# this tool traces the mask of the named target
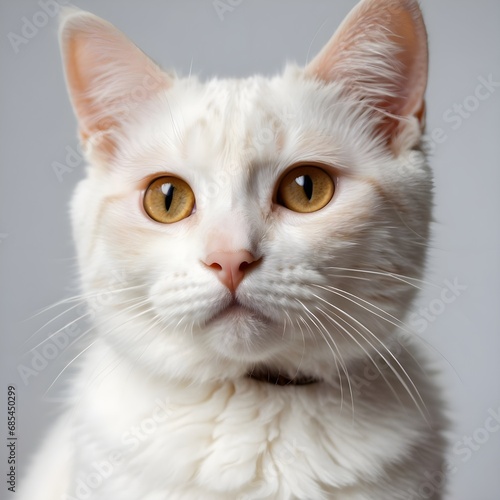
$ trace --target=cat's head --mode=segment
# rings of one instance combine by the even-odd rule
[[[62,21],[61,40],[67,82],[89,164],[87,177],[78,187],[71,210],[84,290],[90,297],[105,293],[109,300],[95,312],[98,335],[132,359],[157,374],[201,379],[242,376],[256,367],[329,378],[337,375],[343,364],[380,350],[402,319],[414,295],[414,285],[407,277],[421,276],[430,220],[431,176],[423,154],[419,151],[424,115],[424,96],[427,78],[427,38],[417,0],[364,0],[357,6],[323,50],[304,68],[288,67],[280,77],[200,82],[194,77],[181,78],[164,72],[109,23],[83,11],[68,11]]]

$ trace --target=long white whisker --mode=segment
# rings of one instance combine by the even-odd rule
[[[94,340],[64,367],[47,389],[44,394],[45,397],[47,394],[64,372],[78,357],[90,348],[98,340]],[[70,343],[68,347],[71,347],[76,342],[81,339],[85,336],[91,331],[98,327],[101,327],[105,322],[110,320],[117,316],[122,314],[125,311],[119,311],[118,313],[107,319],[101,323],[93,326],[87,330],[81,336]],[[124,322],[119,325],[108,332],[109,333],[126,324],[129,320],[134,319],[139,316],[149,312],[154,309],[151,307],[145,311],[128,319]],[[131,310],[140,307],[144,305],[144,301],[140,301],[142,302],[137,304],[126,309]]]
[[[149,286],[147,284],[143,284],[112,290],[106,290],[104,293],[103,290],[85,294],[80,294],[65,298],[58,301],[48,306],[41,309],[35,313],[31,316],[22,321],[29,321],[44,313],[45,313],[56,307],[70,303],[77,302],[84,302],[92,298],[101,296],[105,294],[114,293],[120,293],[130,291],[139,288],[143,288]]]
[[[448,360],[429,342],[415,333],[407,324],[376,305],[360,297],[341,289],[331,286],[325,286],[313,284],[312,286],[317,287],[329,292],[337,295],[349,301],[389,323],[406,333],[408,333],[412,338],[416,338],[428,348],[442,357],[456,373],[460,379],[460,376],[449,360]],[[358,303],[357,300],[361,301],[378,310],[385,314],[394,320],[397,324]],[[401,347],[407,352],[419,367],[423,370],[419,362],[405,345],[400,342]],[[349,295],[345,297],[343,294]]]
[[[137,334],[136,339],[138,343],[144,340],[148,333],[156,327],[162,322],[162,318],[156,314],[150,319],[150,324],[148,328],[142,331]],[[150,348],[151,342],[144,347],[144,348],[139,356],[136,360],[135,364],[138,364],[146,352]]]
[[[296,378],[298,374],[299,373],[305,356],[306,346],[305,336],[301,326],[298,320],[297,321],[297,325],[301,333],[302,341],[302,350],[301,359],[298,365],[295,375]],[[293,328],[293,323],[287,311],[285,311],[286,314],[290,322],[291,328]]]
[[[337,321],[324,311],[322,311],[326,318],[335,325],[343,330],[348,336],[351,339],[359,346],[371,362],[377,369],[383,379],[393,394],[400,403],[403,404],[397,393],[393,387],[371,355],[365,348],[354,336],[351,332],[350,332]],[[381,355],[377,348],[355,327],[346,320],[334,312],[330,310],[329,312],[352,329],[377,353]]]
[[[59,333],[69,327],[81,320],[90,314],[90,312],[86,312],[86,313],[80,316],[66,324],[65,325],[49,335],[50,336],[46,338],[40,342],[28,351],[30,353],[32,352]],[[29,340],[39,331],[37,331],[28,340]],[[27,342],[26,340],[25,343]]]
[[[401,281],[409,285],[418,289],[422,289],[410,281],[406,280],[411,280],[428,286],[440,288],[440,286],[436,284],[425,281],[418,278],[406,276],[390,272],[349,268],[333,266],[329,266],[324,269],[331,269],[341,271],[355,272],[360,273],[371,274],[380,276],[393,278],[397,280]]]
[[[83,354],[94,345],[96,341],[92,342],[88,346],[83,349],[68,363],[65,366],[56,377],[54,380],[47,389],[44,394],[44,398],[47,395],[50,390],[55,384],[57,381],[71,364],[75,361]]]
[[[357,305],[361,308],[371,313],[394,326],[410,334],[415,334],[412,330],[408,329],[406,324],[394,316],[378,306],[356,295],[336,287],[312,284],[316,287],[336,294]],[[360,301],[370,306],[388,316],[391,320],[383,316],[356,301]]]
[[[304,309],[313,323],[315,325],[329,347],[336,360],[336,356],[334,352],[323,331],[327,333],[338,355],[338,360],[341,367],[346,376],[350,393],[351,401],[351,407],[354,412],[354,401],[352,388],[348,371],[340,352],[339,348],[327,329],[318,317],[303,304],[300,300],[296,299],[297,301]],[[343,406],[343,388],[342,379],[340,376],[340,370],[339,373],[339,384],[341,391],[341,410]],[[317,323],[321,326],[319,328]]]
[[[116,330],[125,325],[131,320],[135,319],[154,310],[153,306],[146,310],[139,313],[131,318],[126,318],[128,319],[107,332],[110,333]],[[95,374],[88,382],[87,387],[90,387],[95,381],[99,379],[100,376],[104,371],[109,369],[109,365],[108,365]],[[119,359],[116,364],[111,371],[115,369],[123,362],[125,358]],[[153,323],[156,318],[156,314],[151,321]],[[138,307],[144,305],[143,303],[139,304],[138,303]],[[103,325],[98,325],[101,326]]]
[[[335,309],[346,316],[357,324],[377,341],[387,352],[394,360],[403,373],[413,389],[418,399],[428,413],[425,403],[418,389],[411,378],[403,367],[398,359],[374,333],[358,320],[342,309],[327,301],[318,295],[312,294],[317,298]],[[417,408],[424,418],[427,420],[426,416],[422,410],[420,405],[417,401],[413,392],[400,374],[385,357],[384,355],[379,352],[378,353],[381,357],[391,369],[395,375],[411,397]]]
[[[90,314],[92,313],[89,311],[84,314],[73,320],[51,334],[46,338],[31,349],[27,352],[32,352],[43,344],[48,341],[56,335],[70,326],[76,323]],[[116,314],[109,319],[111,319],[124,312],[128,311],[129,307],[125,309],[120,311]],[[125,304],[131,302],[137,302],[137,298],[135,298],[121,303],[120,305]],[[148,302],[149,299],[145,299],[139,304],[133,304],[132,308],[137,305],[141,305]]]

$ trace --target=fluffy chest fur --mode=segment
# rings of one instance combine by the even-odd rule
[[[68,494],[77,498],[84,482],[92,492],[92,498],[107,499],[119,490],[123,499],[292,499],[355,499],[412,498],[407,488],[415,486],[433,461],[432,448],[438,446],[433,431],[414,407],[407,393],[398,390],[400,400],[395,399],[389,384],[397,384],[393,377],[382,383],[374,382],[369,390],[358,393],[354,403],[348,397],[342,398],[338,386],[323,383],[311,386],[285,388],[248,379],[201,385],[173,384],[166,387],[158,380],[150,380],[145,391],[142,374],[123,362],[111,370],[107,362],[114,356],[104,348],[99,350],[92,371],[87,370],[82,378],[81,396],[75,413],[71,418],[71,430],[77,451]],[[409,355],[402,359],[410,370],[417,367]],[[428,391],[429,387],[415,379],[422,391]],[[436,418],[432,410],[425,418]]]

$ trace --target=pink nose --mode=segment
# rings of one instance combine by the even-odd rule
[[[244,277],[245,273],[251,264],[257,260],[251,253],[245,250],[239,250],[241,251],[229,252],[219,251],[210,253],[204,263],[215,271],[219,280],[233,293],[234,293]]]

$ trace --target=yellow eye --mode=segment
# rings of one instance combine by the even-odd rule
[[[158,222],[167,224],[177,222],[191,215],[194,207],[195,201],[194,193],[188,184],[184,181],[176,177],[170,176],[164,176],[153,180],[146,190],[144,198],[144,207],[148,215],[154,220]]]
[[[303,165],[293,169],[282,179],[278,187],[277,202],[290,210],[301,213],[308,213],[318,211],[327,205],[332,198],[335,190],[335,185],[331,176],[319,167]]]

